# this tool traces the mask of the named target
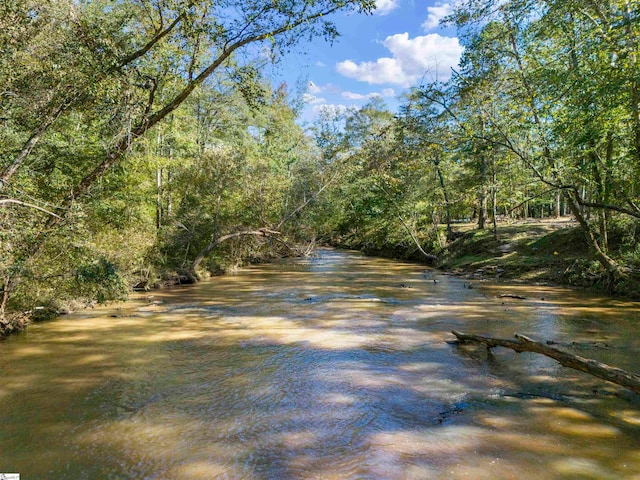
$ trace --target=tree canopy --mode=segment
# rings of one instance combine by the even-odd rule
[[[604,286],[621,292],[640,267],[637,226],[640,218],[640,70],[638,63],[639,11],[632,1],[578,2],[571,0],[462,0],[446,21],[457,28],[465,48],[461,62],[448,81],[417,85],[406,92],[396,113],[375,97],[363,108],[321,114],[312,126],[300,126],[300,98],[286,85],[273,85],[261,68],[304,41],[337,37],[331,14],[347,11],[369,13],[376,7],[373,0],[198,1],[192,0],[57,1],[53,2],[8,0],[0,5],[0,323],[0,330],[9,330],[40,304],[59,311],[73,301],[105,301],[124,297],[130,288],[174,281],[187,281],[246,262],[289,253],[318,241],[396,256],[414,256],[436,264],[456,236],[454,223],[472,220],[497,236],[499,220],[569,214],[575,218],[589,250],[583,261]]]

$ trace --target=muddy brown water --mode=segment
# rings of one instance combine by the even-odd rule
[[[484,349],[449,346],[450,329],[508,337],[519,332],[543,340],[583,342],[572,351],[640,373],[640,304],[582,294],[568,289],[475,283],[429,271],[418,265],[365,257],[356,253],[323,250],[314,258],[252,267],[196,285],[136,297],[127,303],[89,310],[30,327],[26,333],[0,341],[0,472],[20,472],[23,479],[461,479],[592,479],[640,478],[640,398],[582,373],[565,369],[546,357],[498,349],[489,356]],[[525,300],[496,297],[503,293],[521,294]]]

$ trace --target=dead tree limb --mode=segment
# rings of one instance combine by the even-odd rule
[[[409,234],[418,249],[430,264],[435,265],[439,262],[439,258],[435,255],[427,253],[422,247],[418,239],[414,233],[406,222],[401,215],[398,215],[398,219],[400,220],[408,234]]]
[[[509,348],[517,352],[530,352],[542,354],[557,361],[563,366],[584,372],[626,388],[640,394],[640,376],[624,370],[604,364],[595,360],[568,353],[533,340],[525,336],[517,334],[515,336],[516,340],[494,338],[485,336],[464,334],[455,330],[451,332],[457,337],[459,344],[483,344],[489,349],[499,346]]]
[[[203,259],[210,253],[220,244],[231,239],[245,236],[264,237],[274,237],[281,234],[279,232],[265,227],[255,230],[244,230],[224,235],[215,239],[210,243],[198,254],[191,267],[191,271],[195,278],[198,277],[194,275]]]
[[[54,213],[36,205],[10,198],[4,198],[0,200],[0,206],[7,204],[15,204],[31,208],[42,212],[57,218],[61,220],[61,217]]]

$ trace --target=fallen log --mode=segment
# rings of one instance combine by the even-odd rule
[[[525,297],[520,295],[514,294],[501,294],[497,296],[500,298],[508,298],[519,299],[523,300],[527,298]]]
[[[621,386],[640,394],[640,376],[630,372],[590,359],[562,351],[539,342],[534,341],[523,335],[515,334],[516,340],[502,339],[477,335],[466,334],[453,330],[452,332],[457,338],[457,344],[482,344],[491,349],[499,346],[509,348],[519,353],[524,352],[530,352],[542,354],[557,361],[563,366],[581,371]]]
[[[565,347],[580,348],[588,348],[609,349],[613,348],[605,342],[578,342],[574,341],[570,342],[560,342],[552,340],[547,340],[545,343],[548,345],[553,345]]]

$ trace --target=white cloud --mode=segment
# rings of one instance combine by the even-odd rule
[[[373,84],[392,83],[397,83],[396,80],[405,78],[398,60],[391,58],[381,58],[374,62],[363,62],[357,64],[351,60],[346,60],[337,64],[337,71],[344,76]]]
[[[347,91],[342,92],[341,96],[346,99],[351,100],[362,100],[371,99],[377,97],[391,97],[395,96],[395,91],[390,88],[386,88],[379,92],[372,92],[367,94],[363,94]]]
[[[376,9],[373,14],[382,15],[386,15],[398,7],[398,0],[376,0]]]
[[[357,64],[351,60],[340,61],[336,66],[337,71],[344,76],[373,84],[395,84],[408,87],[416,83],[425,75],[431,79],[445,80],[449,78],[451,68],[457,66],[463,49],[459,42],[457,37],[448,37],[437,34],[429,34],[411,39],[407,32],[387,37],[382,43],[391,53],[393,57],[383,57],[371,62],[362,62]]]
[[[310,80],[307,86],[307,91],[312,94],[316,95],[322,93],[338,94],[342,90],[338,86],[331,83],[328,83],[324,85],[320,85]]]
[[[326,64],[324,62],[320,61],[316,61],[315,64],[316,66],[321,67],[326,67]]]
[[[314,95],[308,93],[304,93],[302,96],[302,101],[305,103],[313,105],[319,105],[324,104],[326,103],[326,99],[314,96]]]
[[[346,105],[340,104],[325,104],[323,105],[315,105],[313,108],[314,113],[328,116],[332,117],[336,117],[348,111],[353,108]]]
[[[439,27],[440,20],[449,15],[453,13],[453,4],[447,3],[438,2],[435,6],[427,7],[428,16],[426,21],[422,24],[422,28],[427,32],[435,29]]]
[[[348,91],[344,91],[346,92],[342,92],[341,96],[346,99],[353,100],[361,100],[369,98],[369,97],[370,96],[361,94]]]

